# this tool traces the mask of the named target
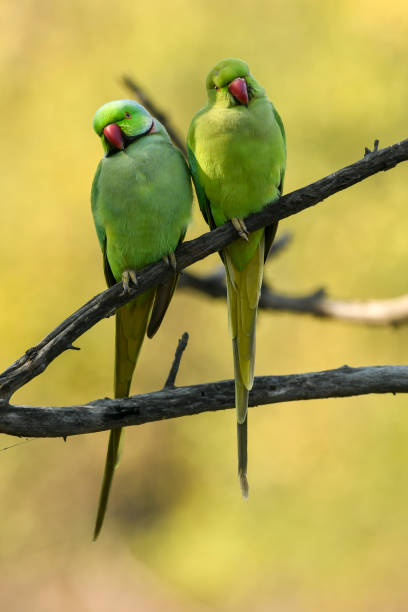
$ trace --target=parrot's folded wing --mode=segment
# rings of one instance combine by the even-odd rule
[[[178,282],[179,274],[177,272],[165,282],[157,286],[152,310],[147,330],[147,337],[152,338],[159,328],[168,308]],[[183,242],[187,229],[185,227],[180,236],[178,246]]]
[[[113,274],[108,260],[107,253],[107,240],[106,235],[104,239],[103,250],[103,266],[105,279],[108,286],[109,287],[113,286],[117,282]]]
[[[147,330],[147,337],[152,338],[159,328],[168,308],[178,281],[179,274],[175,274],[166,282],[159,285],[156,289],[153,306]]]
[[[215,229],[216,225],[212,215],[210,202],[206,195],[204,187],[200,179],[200,172],[197,160],[189,145],[187,148],[188,159],[195,188],[200,208],[204,218],[211,230]]]

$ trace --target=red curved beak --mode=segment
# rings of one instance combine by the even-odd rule
[[[245,79],[240,77],[235,79],[229,84],[228,89],[229,91],[234,97],[237,100],[242,104],[247,106],[249,100],[247,87]]]
[[[113,123],[106,126],[103,131],[106,138],[112,145],[118,149],[123,150],[124,148],[124,141],[122,132],[120,128],[117,124]]]

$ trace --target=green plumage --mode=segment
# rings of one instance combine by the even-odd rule
[[[109,286],[123,279],[125,283],[138,270],[171,254],[184,237],[191,213],[192,193],[188,167],[181,153],[171,142],[165,128],[140,105],[130,100],[119,100],[105,105],[97,111],[93,124],[95,130],[100,137],[106,154],[98,166],[92,187],[91,202],[96,229],[103,255],[105,277]],[[138,296],[118,310],[116,317],[116,336],[114,394],[116,398],[128,396],[133,373],[145,335],[152,337],[160,325],[176,286],[177,274],[173,274],[169,281]],[[122,430],[118,428],[111,431],[94,534],[96,540],[102,526],[115,467],[118,462]],[[122,142],[123,148],[118,148],[115,136]]]
[[[281,119],[266,95],[264,90],[252,76],[246,63],[236,59],[227,59],[218,63],[208,75],[207,83],[208,104],[194,116],[188,135],[188,155],[198,199],[203,216],[212,228],[223,224],[230,219],[243,219],[251,213],[261,210],[266,204],[279,198],[282,190],[286,159],[285,135]],[[247,241],[239,239],[226,247],[221,254],[226,269],[229,323],[233,346],[236,404],[238,428],[238,468],[243,496],[248,496],[247,469],[247,417],[248,395],[253,383],[255,351],[255,331],[257,310],[263,274],[264,263],[276,231],[275,225],[250,234]]]

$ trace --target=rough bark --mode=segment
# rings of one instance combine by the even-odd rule
[[[60,407],[12,405],[0,399],[0,431],[12,435],[32,437],[63,437],[100,431],[118,427],[137,425],[166,419],[199,414],[205,412],[234,408],[234,381],[229,380],[184,387],[166,387],[159,391],[116,400],[104,398],[81,405]],[[408,366],[378,366],[354,368],[345,366],[332,370],[288,375],[256,377],[249,399],[249,405],[254,406],[282,402],[352,396],[369,394],[400,393],[408,393]]]

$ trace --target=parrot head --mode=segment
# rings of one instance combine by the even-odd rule
[[[98,109],[93,119],[93,128],[101,139],[106,154],[109,155],[125,149],[126,146],[138,138],[154,130],[155,125],[153,118],[144,107],[132,100],[118,100],[107,103]]]
[[[242,60],[231,58],[220,60],[207,76],[206,85],[209,102],[229,107],[240,105],[248,107],[252,99],[261,97],[265,95],[265,91],[257,82],[251,74],[248,65]]]

